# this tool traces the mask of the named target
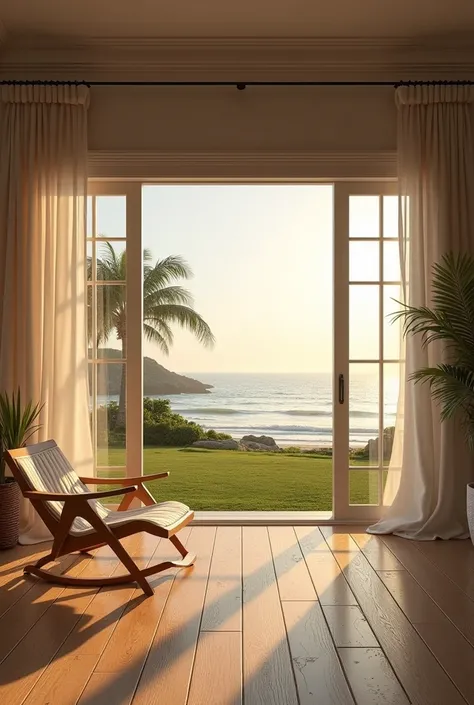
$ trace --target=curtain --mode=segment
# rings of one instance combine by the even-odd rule
[[[471,105],[474,95],[472,86],[405,86],[397,89],[400,244],[404,300],[413,306],[430,305],[432,267],[447,251],[474,253],[474,153],[471,129]],[[372,533],[394,533],[403,537],[421,540],[460,538],[468,536],[466,508],[466,484],[474,479],[474,461],[468,450],[462,430],[455,422],[440,422],[440,407],[431,397],[429,385],[415,384],[409,379],[410,374],[421,367],[434,366],[446,360],[442,344],[423,349],[420,338],[410,336],[403,342],[400,395],[393,452],[384,495],[385,514],[381,521],[368,529]]]
[[[34,440],[55,439],[77,470],[84,474],[93,471],[88,402],[85,279],[85,214],[87,187],[87,112],[89,93],[87,87],[80,85],[48,86],[16,85],[0,87],[0,144],[2,159],[0,179],[0,389],[12,391],[20,387],[23,399],[45,403],[39,421],[43,426]],[[50,538],[46,528],[28,502],[23,503],[19,543],[33,543]]]

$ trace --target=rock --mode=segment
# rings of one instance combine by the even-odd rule
[[[241,439],[240,443],[245,449],[250,450],[262,451],[271,452],[281,452],[281,450],[278,446],[273,438],[263,435],[258,437],[253,435],[246,435]]]
[[[225,440],[203,440],[195,441],[192,445],[192,447],[211,449],[232,450],[240,450],[240,444],[236,440],[230,439]]]

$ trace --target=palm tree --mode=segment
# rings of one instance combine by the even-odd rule
[[[433,398],[441,404],[441,420],[446,420],[459,414],[460,420],[464,427],[469,446],[474,449],[474,258],[467,254],[459,254],[447,253],[432,267],[432,308],[403,305],[403,309],[393,316],[394,320],[401,318],[404,323],[404,334],[421,334],[422,345],[427,346],[437,341],[443,341],[446,361],[433,367],[429,367],[418,370],[411,375],[412,381],[430,384]]]
[[[194,275],[187,262],[180,256],[170,256],[153,264],[151,250],[145,249],[143,253],[143,327],[145,340],[157,344],[164,354],[168,355],[173,342],[173,324],[189,330],[203,345],[210,347],[214,344],[215,338],[209,326],[193,307],[194,302],[191,293],[180,285],[175,283],[181,279],[189,279]],[[115,286],[110,284],[103,287],[103,295],[98,303],[97,320],[97,345],[106,342],[115,329],[117,340],[121,341],[123,354],[125,358],[127,341],[125,286],[119,284]],[[96,266],[96,281],[111,282],[126,282],[126,252],[117,253],[109,242],[102,243]],[[126,373],[124,364],[122,373],[117,426],[125,425],[125,403]],[[92,258],[88,258],[88,276],[92,279]],[[92,306],[89,300],[88,312],[91,317]]]

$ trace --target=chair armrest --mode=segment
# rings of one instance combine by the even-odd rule
[[[131,493],[137,491],[137,486],[128,486],[120,488],[106,491],[75,493],[62,493],[35,491],[27,491],[23,493],[25,498],[32,500],[53,501],[83,500],[87,501],[93,499],[98,499]]]
[[[165,472],[133,477],[118,478],[98,477],[87,477],[81,476],[79,479],[85,484],[112,484],[123,485],[129,483],[140,485],[145,482],[157,479],[165,478],[169,476],[170,472]]]

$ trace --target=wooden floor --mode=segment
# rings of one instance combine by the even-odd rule
[[[182,531],[183,541],[199,555],[195,568],[154,576],[155,597],[147,599],[133,585],[105,590],[62,588],[21,576],[23,564],[45,551],[48,546],[23,547],[0,553],[0,704],[5,705],[215,705],[383,705],[443,705],[474,704],[474,546],[468,541],[414,543],[393,537],[370,537],[357,528],[198,526]],[[92,557],[68,558],[56,567],[80,575],[110,575],[121,570],[116,559],[106,547]],[[143,535],[125,541],[141,566],[173,554],[170,542]]]

